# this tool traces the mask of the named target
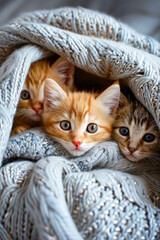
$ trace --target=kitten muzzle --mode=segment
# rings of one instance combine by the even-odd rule
[[[83,143],[80,141],[72,141],[72,142],[75,146],[78,151],[78,147]]]

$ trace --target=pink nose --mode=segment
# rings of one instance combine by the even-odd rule
[[[41,107],[39,106],[34,106],[33,109],[37,114],[41,109]]]
[[[75,146],[77,148],[83,143],[80,141],[72,141],[72,142]]]
[[[136,149],[131,147],[129,147],[129,151],[132,153],[135,152]]]

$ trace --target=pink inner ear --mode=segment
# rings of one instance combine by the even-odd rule
[[[61,69],[59,72],[64,75],[64,84],[68,86],[70,81],[70,76],[71,78],[70,73],[71,75],[71,69]]]
[[[110,106],[110,108],[111,114],[115,113],[118,107],[119,103],[119,98],[115,97],[114,100],[114,104]]]
[[[52,108],[56,107],[63,99],[67,97],[66,93],[60,86],[57,82],[51,79],[46,79],[44,87],[44,100],[46,101],[45,104],[46,109],[47,107]]]
[[[98,97],[98,98],[101,102],[105,108],[108,114],[114,114],[118,107],[120,94],[120,90],[119,85],[111,85],[111,86],[101,93]]]
[[[68,86],[72,84],[72,78],[74,74],[74,66],[69,62],[65,61],[63,62],[58,66],[57,70],[60,75],[61,73],[62,79],[62,80],[64,83],[64,84]]]
[[[44,108],[45,110],[50,108],[51,104],[50,103],[46,98],[44,101]]]

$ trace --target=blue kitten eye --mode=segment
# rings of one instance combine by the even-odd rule
[[[119,131],[121,135],[125,136],[129,136],[129,129],[126,127],[120,127]]]
[[[151,134],[146,134],[143,136],[143,140],[146,142],[151,142],[155,140],[155,135]]]
[[[86,131],[90,133],[95,133],[98,129],[98,128],[97,124],[93,123],[89,123],[91,124],[88,124]]]
[[[30,97],[30,93],[26,90],[22,90],[20,97],[24,100],[28,100]]]
[[[64,121],[66,120],[60,122],[60,127],[64,130],[66,131],[71,129],[71,125],[69,121]]]

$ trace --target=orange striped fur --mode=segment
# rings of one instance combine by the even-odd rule
[[[98,96],[94,93],[82,92],[77,92],[65,91],[55,82],[48,79],[45,83],[44,92],[44,96],[46,100],[44,110],[42,114],[42,118],[45,131],[52,136],[55,140],[63,145],[72,155],[77,156],[82,155],[96,144],[103,141],[110,139],[112,126],[114,119],[112,115],[116,110],[118,106],[120,93],[119,85],[118,83],[110,87]],[[98,130],[94,133],[87,132],[87,128],[89,124],[95,124],[98,126]],[[70,123],[72,129],[65,130],[61,128],[61,121],[66,121]]]
[[[74,66],[66,60],[61,57],[53,63],[46,59],[38,61],[32,64],[27,75],[23,89],[21,95],[17,109],[16,115],[14,121],[12,132],[11,135],[17,134],[31,128],[32,127],[41,125],[41,114],[43,109],[44,97],[44,84],[46,79],[49,78],[54,80],[60,85],[64,88],[73,89],[73,84]],[[22,94],[24,94],[24,90],[28,92],[30,96],[28,99],[23,99],[24,97]]]

